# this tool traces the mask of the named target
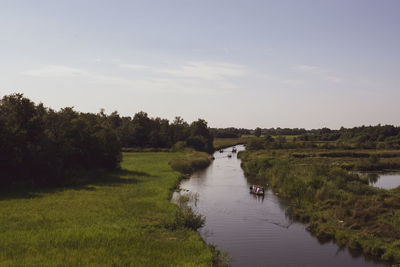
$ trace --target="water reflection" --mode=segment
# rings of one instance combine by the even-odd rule
[[[198,193],[197,203],[193,206],[197,211],[206,216],[206,224],[200,231],[201,236],[208,243],[216,244],[221,250],[229,252],[232,259],[231,266],[375,266],[379,264],[360,255],[356,255],[347,249],[341,248],[330,241],[321,243],[307,231],[305,225],[292,220],[288,212],[286,202],[279,198],[268,188],[264,197],[250,194],[249,187],[254,181],[248,181],[244,176],[240,166],[240,161],[234,153],[230,159],[226,154],[231,153],[231,149],[225,149],[214,154],[215,160],[206,170],[196,173],[189,179],[182,182],[181,187],[193,193]],[[243,150],[244,146],[237,146],[237,152]]]
[[[368,173],[366,176],[368,180],[368,183],[371,184],[375,184],[378,180],[380,177],[381,176],[377,173]]]
[[[400,172],[371,172],[367,173],[361,173],[361,175],[365,177],[370,185],[376,187],[389,190],[397,187],[400,186]]]
[[[264,200],[264,195],[259,195],[251,194],[256,201],[257,202],[262,203]]]

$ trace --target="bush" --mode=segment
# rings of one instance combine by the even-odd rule
[[[263,140],[260,138],[253,138],[249,139],[246,145],[246,149],[251,150],[259,150],[264,148],[263,144]]]
[[[196,202],[198,195],[194,195],[189,193],[187,194],[183,194],[178,197],[176,201],[180,209],[180,211],[176,213],[175,218],[171,219],[167,219],[164,222],[164,227],[172,230],[176,230],[181,228],[185,228],[190,229],[196,231],[200,228],[204,226],[205,222],[205,216],[202,215],[193,210],[192,206],[189,206],[189,202],[193,201]]]
[[[188,155],[187,153],[185,157],[180,158],[176,158],[169,161],[169,164],[171,167],[173,169],[184,174],[190,174],[195,171],[198,170],[202,169],[208,166],[211,162],[209,155],[203,152],[193,152],[189,154]]]
[[[173,151],[183,151],[186,147],[186,142],[184,141],[180,141],[176,142],[172,148]]]
[[[196,212],[190,207],[187,207],[182,210],[183,218],[182,216],[183,221],[183,226],[186,228],[190,229],[195,230],[195,231],[204,226],[205,222],[205,218],[203,215],[199,214]]]

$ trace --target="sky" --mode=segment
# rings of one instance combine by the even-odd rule
[[[189,122],[200,118],[205,119],[211,127],[269,128],[273,127],[308,128],[335,128],[382,124],[400,125],[400,0],[275,0],[148,0],[138,1],[68,0],[46,1],[0,0],[0,96],[19,92],[34,101],[55,109],[72,105],[77,111],[97,113],[103,107],[108,114],[116,110],[123,116],[131,116],[140,111],[146,111],[149,116],[171,119],[179,115]]]

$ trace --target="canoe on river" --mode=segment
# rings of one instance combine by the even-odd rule
[[[263,187],[256,185],[251,185],[250,188],[250,193],[258,195],[264,195],[265,192],[264,187]]]

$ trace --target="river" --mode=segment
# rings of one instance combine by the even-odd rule
[[[221,250],[229,253],[231,259],[230,266],[360,266],[385,266],[367,258],[356,252],[352,252],[345,248],[341,248],[333,242],[321,243],[306,230],[306,226],[301,223],[294,222],[287,216],[285,203],[268,189],[264,198],[249,194],[249,185],[240,166],[240,161],[234,153],[231,158],[227,158],[232,148],[226,148],[223,153],[218,152],[214,154],[215,160],[207,169],[193,174],[190,179],[182,181],[180,188],[193,194],[197,194],[197,201],[192,203],[196,211],[206,216],[206,225],[200,229],[200,234],[207,243],[215,244]],[[245,146],[237,146],[238,151],[243,150]]]

